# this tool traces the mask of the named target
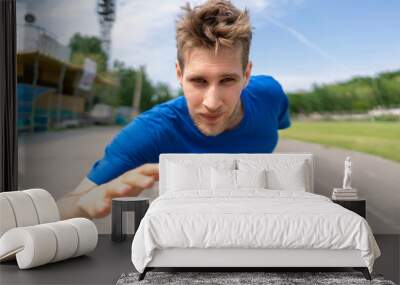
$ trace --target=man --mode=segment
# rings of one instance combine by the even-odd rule
[[[278,136],[277,130],[289,127],[288,100],[279,83],[269,76],[250,76],[252,64],[249,60],[249,52],[252,34],[247,10],[241,12],[227,0],[211,0],[192,9],[189,5],[183,8],[184,13],[177,22],[176,29],[177,55],[176,74],[183,91],[184,95],[153,108],[141,114],[119,132],[110,144],[106,147],[104,157],[95,163],[88,175],[75,190],[57,202],[63,219],[79,216],[99,218],[109,215],[112,197],[127,196],[137,196],[145,189],[151,187],[158,178],[158,159],[160,153],[271,153],[277,144]]]

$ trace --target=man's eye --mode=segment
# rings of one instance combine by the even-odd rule
[[[197,78],[193,79],[191,81],[197,84],[204,84],[207,82],[203,79]]]
[[[234,81],[234,79],[232,78],[225,78],[220,82],[225,83],[229,83]]]

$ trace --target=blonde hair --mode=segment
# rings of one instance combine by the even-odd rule
[[[183,71],[184,65],[184,52],[190,48],[197,47],[214,48],[216,54],[220,46],[233,47],[240,44],[242,48],[242,55],[243,73],[249,61],[249,53],[252,36],[252,28],[250,22],[248,9],[242,11],[237,8],[228,0],[207,0],[204,4],[191,8],[189,3],[181,7],[184,12],[178,19],[176,23],[176,35],[177,55],[178,63]]]

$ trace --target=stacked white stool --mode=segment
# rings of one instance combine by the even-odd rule
[[[93,222],[84,218],[77,218],[61,221],[57,205],[54,199],[46,190],[40,189],[30,189],[22,191],[4,192],[0,193],[0,262],[16,259],[20,269],[26,269],[86,254],[91,251],[96,247],[98,239],[98,234],[97,229]]]

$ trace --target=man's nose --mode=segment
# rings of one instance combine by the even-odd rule
[[[212,86],[206,91],[205,95],[204,93],[203,106],[210,112],[218,112],[221,108],[223,103],[219,95],[218,94],[218,89]]]

